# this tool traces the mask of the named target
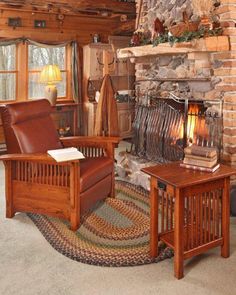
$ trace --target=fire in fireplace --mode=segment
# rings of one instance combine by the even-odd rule
[[[174,97],[168,99],[158,98],[149,105],[138,105],[136,109],[136,114],[133,126],[134,131],[133,148],[133,153],[152,161],[165,162],[179,160],[183,158],[183,150],[186,145],[196,144],[202,146],[217,147],[220,156],[221,149],[222,129],[222,122],[221,101],[192,101],[180,99]]]

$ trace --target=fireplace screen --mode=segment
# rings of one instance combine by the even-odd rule
[[[179,160],[183,158],[183,150],[186,145],[196,144],[202,146],[217,147],[220,156],[221,147],[222,127],[221,102],[219,101],[213,103],[219,105],[216,107],[209,102],[202,102],[197,101],[191,102],[187,100],[172,100],[161,99],[150,105],[138,105],[136,109],[136,114],[133,126],[134,133],[132,150],[134,154],[152,161],[165,162]]]

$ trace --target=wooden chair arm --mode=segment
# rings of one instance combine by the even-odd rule
[[[79,160],[72,160],[60,162],[58,162],[55,160],[49,155],[45,153],[33,153],[29,154],[5,154],[0,156],[0,161],[20,161],[18,160],[25,161],[36,162],[41,163],[56,164],[60,165],[67,164],[68,166],[68,162],[72,163],[77,162],[79,162]]]
[[[76,137],[71,137],[61,138],[61,141],[64,147],[72,147],[70,146],[76,147],[84,153],[85,152],[84,156],[90,157],[90,153],[87,153],[87,148],[96,149],[100,149],[104,150],[104,154],[114,160],[114,148],[118,146],[118,142],[122,139],[118,137],[113,137],[93,136],[88,136],[90,137],[82,136],[74,136]]]
[[[94,136],[74,136],[72,137],[66,137],[60,138],[60,139],[64,146],[69,147],[67,146],[79,145],[81,144],[91,146],[95,145],[96,146],[104,146],[104,144],[112,144],[116,146],[120,142],[121,138],[119,137],[112,137]]]

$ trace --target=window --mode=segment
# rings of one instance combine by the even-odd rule
[[[41,84],[39,81],[39,77],[42,69],[45,65],[52,64],[57,64],[61,70],[62,81],[56,84],[58,92],[57,96],[60,102],[67,100],[71,100],[72,94],[72,85],[71,81],[72,77],[72,71],[71,67],[72,61],[72,48],[70,44],[61,47],[56,45],[47,47],[33,45],[23,41],[23,40],[11,45],[6,45],[0,41],[0,102],[2,103],[7,101],[22,100],[45,98],[45,84]]]
[[[43,98],[45,90],[45,85],[39,83],[39,76],[42,69],[44,65],[53,64],[57,64],[61,71],[62,77],[62,81],[57,84],[58,98],[65,98],[67,95],[67,74],[66,51],[66,46],[60,47],[52,47],[46,48],[33,45],[28,45],[28,98],[31,99]]]
[[[10,45],[6,46],[0,46],[0,100],[2,101],[15,100],[16,98],[16,90],[17,72],[16,67],[17,69],[16,60],[16,45]]]

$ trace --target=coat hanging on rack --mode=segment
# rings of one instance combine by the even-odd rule
[[[114,97],[114,90],[112,84],[111,77],[107,74],[106,74],[103,79],[102,85],[100,91],[100,97],[98,103],[96,114],[96,117],[94,134],[98,136],[119,136],[118,117],[117,105],[116,101]]]

